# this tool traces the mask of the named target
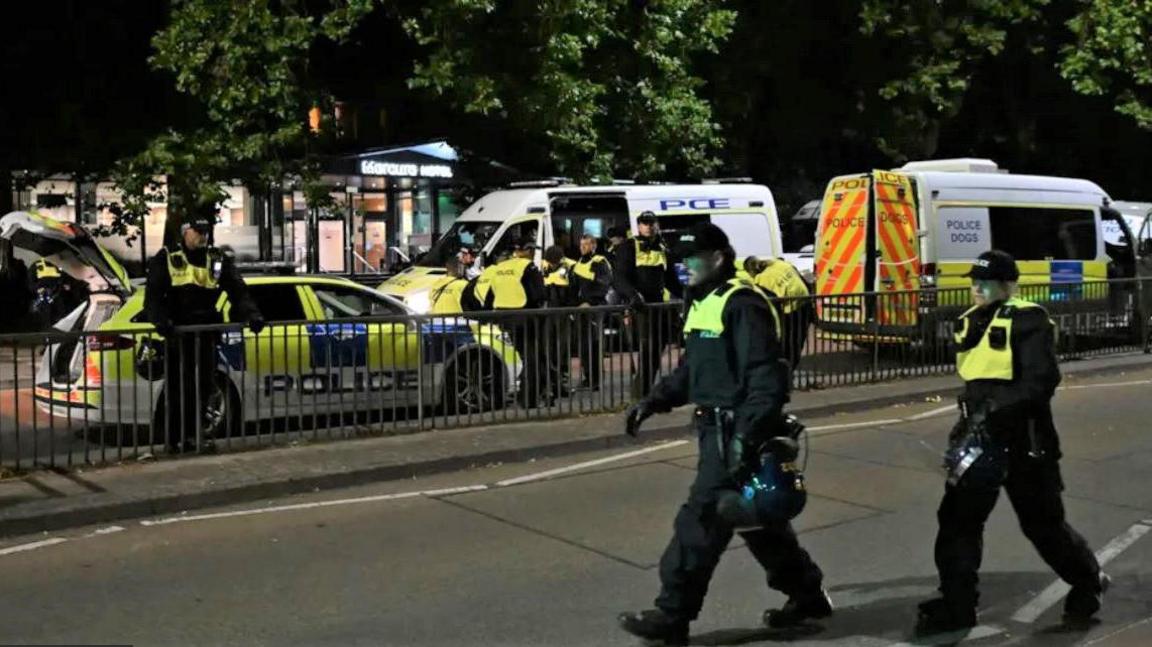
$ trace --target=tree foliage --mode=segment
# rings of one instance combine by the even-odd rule
[[[672,168],[701,176],[715,170],[722,141],[710,103],[699,94],[704,82],[693,70],[695,56],[717,52],[731,31],[736,15],[718,0],[664,0],[645,2],[626,0],[546,0],[538,3],[492,0],[435,0],[423,3],[403,21],[407,32],[428,49],[426,57],[416,63],[410,86],[450,98],[465,111],[509,121],[545,140],[558,171],[582,179],[622,177],[662,177]]]
[[[373,5],[372,0],[326,0],[322,3],[299,0],[248,0],[241,2],[218,2],[214,0],[175,0],[168,25],[153,38],[152,66],[173,76],[177,90],[195,99],[202,111],[198,124],[188,129],[170,131],[153,139],[144,151],[114,166],[112,177],[124,195],[123,203],[112,210],[119,216],[114,227],[123,230],[147,212],[146,199],[157,192],[156,176],[168,176],[169,213],[177,216],[200,210],[214,211],[224,197],[220,184],[239,178],[254,186],[269,186],[295,175],[317,204],[328,192],[319,189],[317,166],[309,154],[310,134],[306,117],[311,106],[331,101],[308,77],[309,52],[318,39],[343,40]]]
[[[1061,72],[1077,91],[1085,95],[1114,97],[1116,111],[1135,120],[1141,128],[1152,129],[1152,3],[1147,0],[1089,0],[1081,13],[1067,23],[1076,40],[1062,47]]]

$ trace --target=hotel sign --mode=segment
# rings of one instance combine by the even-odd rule
[[[429,164],[398,162],[384,162],[372,160],[365,160],[360,162],[359,170],[362,175],[379,176],[407,177],[442,178],[452,178],[454,174],[452,166],[444,164]]]

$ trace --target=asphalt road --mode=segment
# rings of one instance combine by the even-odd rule
[[[693,476],[695,446],[682,442],[475,470],[159,519],[9,540],[0,545],[0,644],[275,645],[637,645],[615,627],[616,612],[649,606],[658,584],[654,566],[669,535],[673,516]],[[927,402],[807,421],[813,427],[808,482],[813,496],[797,524],[805,544],[823,568],[838,611],[832,619],[799,632],[773,633],[758,626],[762,609],[782,603],[781,596],[767,590],[758,567],[744,548],[735,542],[718,569],[704,612],[692,629],[694,645],[759,645],[781,640],[806,645],[954,644],[963,636],[913,639],[914,603],[932,594],[935,584],[931,547],[942,478],[936,467],[942,443],[953,420],[942,402]],[[1152,371],[1074,380],[1058,396],[1056,409],[1067,457],[1063,461],[1070,521],[1111,558],[1106,568],[1115,580],[1099,625],[1071,632],[1059,624],[1060,592],[1044,593],[1054,579],[1024,538],[1004,500],[987,527],[981,627],[965,641],[978,645],[1152,645],[1152,535],[1152,433],[1148,426]]]

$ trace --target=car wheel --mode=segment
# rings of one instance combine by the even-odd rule
[[[459,356],[445,369],[442,393],[443,407],[447,415],[462,415],[480,413],[500,408],[504,405],[506,390],[503,363],[489,353],[470,352]]]

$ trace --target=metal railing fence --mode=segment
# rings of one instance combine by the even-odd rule
[[[149,455],[239,450],[265,446],[411,432],[430,429],[558,418],[620,410],[676,366],[683,351],[681,335],[682,304],[670,303],[633,310],[613,306],[463,314],[454,316],[410,315],[323,321],[275,321],[257,335],[236,325],[183,327],[168,341],[143,324],[133,329],[0,335],[0,468],[67,467],[133,460]],[[952,324],[971,302],[966,288],[959,289],[824,296],[776,301],[782,324],[781,353],[793,363],[793,386],[801,391],[953,372]],[[1061,359],[1145,349],[1148,317],[1140,315],[1141,286],[1133,280],[1094,283],[1021,286],[1021,297],[1043,302],[1058,327],[1057,344]]]

